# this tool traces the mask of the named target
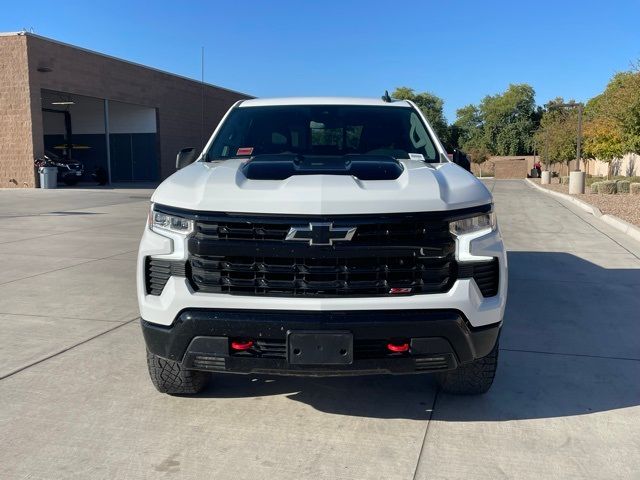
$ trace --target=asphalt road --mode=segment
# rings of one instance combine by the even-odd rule
[[[640,478],[640,245],[583,212],[536,191],[520,181],[487,182],[494,191],[499,220],[509,250],[510,286],[497,378],[492,390],[483,397],[456,397],[439,393],[430,376],[313,379],[217,375],[208,391],[193,399],[158,394],[148,380],[135,296],[135,253],[146,215],[149,190],[0,191],[0,331],[0,479],[259,479],[439,479]]]

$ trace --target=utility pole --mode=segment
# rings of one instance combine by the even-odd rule
[[[545,159],[545,163],[547,168],[548,169],[550,165],[549,156],[549,133],[548,129],[545,128],[545,151],[544,155]]]
[[[583,104],[578,102],[578,116],[577,147],[576,162],[576,166],[575,171],[580,171],[581,150],[582,136],[582,126]]]

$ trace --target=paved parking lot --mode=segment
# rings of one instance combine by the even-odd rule
[[[312,379],[217,375],[208,391],[194,399],[158,395],[148,380],[135,296],[135,254],[148,207],[149,190],[0,190],[0,322],[0,479],[256,479],[353,479],[640,478],[640,245],[585,213],[534,190],[520,181],[488,182],[494,192],[499,219],[509,251],[510,289],[497,378],[492,390],[483,397],[456,397],[439,393],[429,376]]]

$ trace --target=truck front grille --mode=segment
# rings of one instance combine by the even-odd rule
[[[344,297],[426,293],[440,293],[448,291],[456,279],[455,243],[443,214],[409,214],[347,215],[306,217],[294,216],[258,216],[226,214],[208,214],[196,215],[194,233],[189,240],[189,266],[187,274],[195,291],[247,295]],[[336,229],[355,229],[355,233],[349,241],[336,242],[332,245],[318,245],[303,241],[286,240],[291,227],[306,228],[310,223],[330,225]]]
[[[320,216],[235,214],[187,211],[156,205],[156,210],[194,219],[194,231],[188,239],[188,258],[182,272],[173,273],[172,267],[149,260],[147,266],[147,288],[149,294],[160,294],[170,274],[184,275],[197,292],[252,295],[323,297],[374,296],[406,294],[431,294],[447,292],[459,277],[474,277],[484,296],[497,290],[497,262],[474,262],[474,266],[460,272],[455,257],[455,239],[449,231],[449,221],[489,210],[490,205],[451,212]],[[334,242],[327,241],[340,231],[355,231],[347,240],[343,237]],[[302,235],[289,238],[293,227]],[[315,226],[322,229],[316,238]]]
[[[442,257],[396,256],[351,258],[345,257],[324,258],[302,257],[194,256],[190,258],[191,281],[196,290],[211,293],[230,293],[250,295],[316,296],[383,295],[390,294],[396,289],[405,289],[401,293],[442,293],[449,289],[455,277],[455,263],[451,254]]]
[[[448,228],[442,221],[434,220],[427,220],[415,221],[409,216],[403,221],[390,222],[383,219],[377,221],[362,223],[356,219],[342,219],[338,220],[334,218],[329,221],[336,227],[357,225],[357,230],[350,244],[383,245],[421,245],[426,241],[430,243],[443,243],[450,239]],[[196,237],[201,240],[246,241],[259,241],[284,242],[291,226],[296,225],[305,226],[314,219],[285,219],[284,223],[273,218],[274,223],[267,223],[261,218],[249,218],[245,220],[239,219],[221,219],[198,222],[196,226]]]
[[[401,277],[411,273],[412,293],[426,293],[443,288],[443,284],[427,281],[440,278],[448,271],[450,275],[442,280],[445,284],[455,278],[473,278],[484,298],[497,295],[499,286],[499,263],[497,257],[489,261],[456,263],[450,259],[404,258],[392,258],[398,268],[392,269],[378,258],[360,259],[332,259],[323,266],[316,260],[312,266],[284,263],[282,258],[257,260],[249,257],[227,258],[223,257],[193,258],[187,263],[183,261],[169,261],[147,257],[145,261],[145,278],[147,294],[160,296],[170,276],[189,277],[192,283],[201,291],[212,293],[277,294],[276,287],[289,294],[317,295],[320,287],[327,289],[327,281],[331,282],[331,289],[344,295],[358,291],[363,295],[374,290],[380,294],[401,284],[393,276]],[[375,274],[377,279],[365,280]],[[274,280],[271,275],[278,275]],[[451,275],[453,269],[458,271]]]

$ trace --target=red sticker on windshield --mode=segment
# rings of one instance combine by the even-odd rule
[[[242,147],[237,149],[236,155],[251,155],[253,151],[253,147]]]

